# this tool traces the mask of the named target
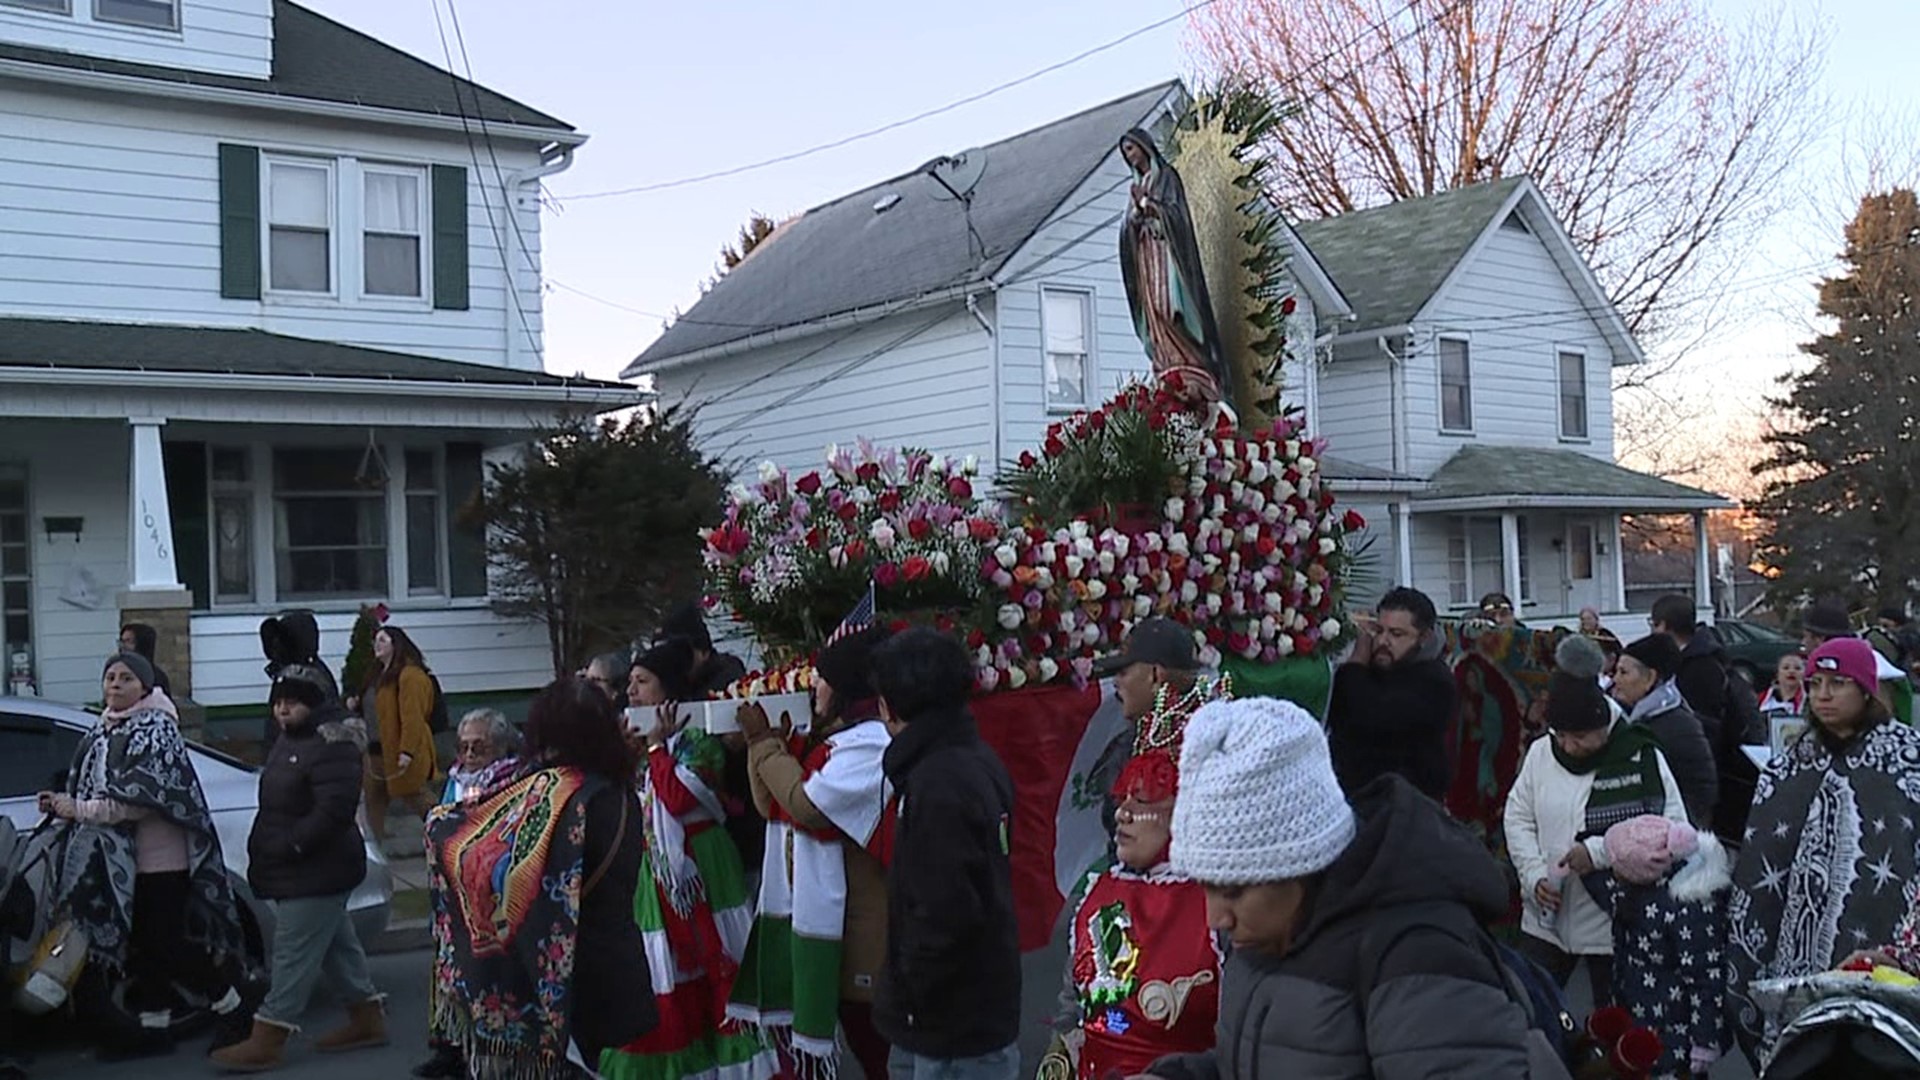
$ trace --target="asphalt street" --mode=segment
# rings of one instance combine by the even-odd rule
[[[285,1067],[268,1075],[294,1080],[316,1080],[348,1076],[373,1080],[404,1080],[412,1067],[427,1057],[425,1038],[430,951],[371,957],[373,980],[389,997],[389,1023],[393,1041],[388,1047],[335,1056],[314,1053],[310,1039],[344,1019],[338,1004],[317,1002],[302,1023],[304,1034],[295,1038]],[[206,1035],[181,1044],[171,1056],[110,1065],[95,1062],[80,1030],[49,1028],[38,1033],[46,1041],[33,1047],[35,1060],[28,1070],[33,1080],[188,1080],[205,1080],[214,1074],[206,1058]]]

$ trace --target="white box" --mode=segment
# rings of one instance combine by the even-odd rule
[[[755,701],[766,711],[769,721],[777,729],[780,725],[783,712],[788,714],[796,725],[811,716],[812,694],[807,692],[762,695],[756,698],[733,698],[705,701],[703,714],[699,719],[703,729],[710,734],[731,734],[739,731],[735,716],[740,705],[747,701]]]

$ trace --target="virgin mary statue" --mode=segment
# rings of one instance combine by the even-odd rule
[[[1120,240],[1121,266],[1135,329],[1147,352],[1157,377],[1201,405],[1222,402],[1230,406],[1231,384],[1204,275],[1193,222],[1180,176],[1171,164],[1166,161],[1148,133],[1136,128],[1124,134],[1119,147],[1133,175],[1128,209]]]

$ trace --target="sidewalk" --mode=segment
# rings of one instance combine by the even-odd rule
[[[366,944],[369,954],[387,954],[431,948],[432,942],[428,895],[428,875],[424,855],[414,855],[406,857],[389,857],[388,864],[394,890],[391,913],[387,929],[377,940]]]

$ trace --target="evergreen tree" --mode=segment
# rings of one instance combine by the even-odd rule
[[[555,675],[571,672],[595,654],[625,646],[657,624],[662,613],[699,592],[703,571],[700,529],[718,522],[728,473],[696,445],[692,411],[680,406],[633,414],[625,420],[564,419],[542,433],[517,463],[493,465],[473,514],[486,523],[497,610],[546,625]]]
[[[1784,430],[1768,435],[1769,455],[1754,470],[1769,480],[1757,510],[1772,527],[1758,554],[1778,573],[1773,599],[1789,603],[1808,597],[1839,596],[1860,605],[1882,596],[1898,601],[1920,583],[1920,333],[1920,205],[1913,190],[1904,188],[1866,197],[1845,233],[1844,273],[1821,284],[1818,310],[1838,325],[1802,348],[1815,362],[1809,370],[1784,380],[1790,392],[1774,404],[1786,412]]]

